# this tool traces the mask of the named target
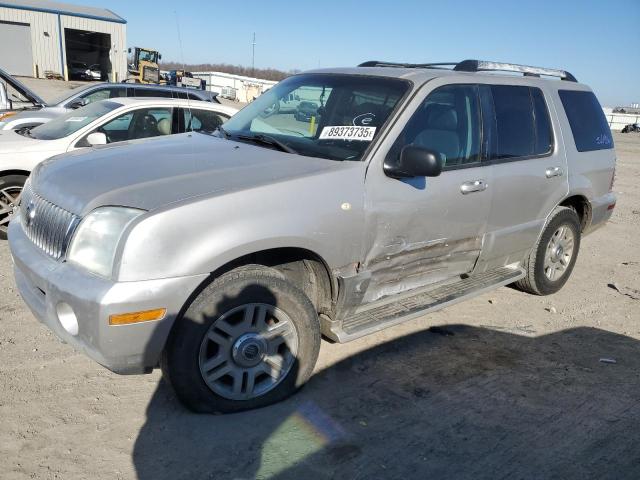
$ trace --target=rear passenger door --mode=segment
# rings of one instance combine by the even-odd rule
[[[540,88],[520,85],[480,85],[480,91],[483,113],[483,126],[486,145],[485,160],[492,168],[491,205],[485,240],[478,267],[480,271],[520,261],[535,244],[549,213],[566,196],[568,189],[566,156],[559,131],[556,113],[547,95]]]

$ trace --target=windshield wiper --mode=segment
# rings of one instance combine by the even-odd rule
[[[267,135],[261,134],[255,135],[238,135],[236,138],[240,140],[250,141],[255,143],[264,145],[273,146],[282,151],[287,153],[294,154],[299,154],[296,150],[287,145],[273,137]]]

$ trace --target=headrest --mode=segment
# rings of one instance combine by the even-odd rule
[[[427,107],[427,128],[441,130],[456,130],[458,125],[457,112],[453,106],[440,104],[432,104]]]
[[[171,133],[171,123],[169,119],[167,118],[163,118],[158,122],[157,127],[158,130],[161,135],[170,135]]]

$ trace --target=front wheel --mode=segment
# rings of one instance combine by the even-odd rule
[[[0,240],[6,240],[8,227],[10,216],[12,214],[17,210],[22,190],[27,179],[27,177],[22,175],[8,175],[0,177]]]
[[[177,319],[163,354],[162,363],[163,373],[173,387],[178,398],[191,410],[202,413],[233,412],[266,406],[286,398],[297,390],[311,375],[319,352],[320,340],[319,322],[314,307],[304,293],[285,279],[279,272],[271,268],[254,265],[233,270],[215,280],[198,295],[181,318]]]
[[[516,287],[526,292],[538,295],[548,295],[556,292],[562,288],[570,276],[577,258],[580,245],[580,221],[575,211],[566,207],[558,207],[552,212],[551,217],[524,265],[527,276],[515,283]]]

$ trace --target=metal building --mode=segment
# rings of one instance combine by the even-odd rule
[[[119,81],[127,78],[126,20],[107,9],[82,6],[44,0],[0,0],[0,68],[14,75],[39,77],[41,78],[51,74],[58,75],[68,79],[71,66],[79,62],[88,65],[99,65],[104,80]]]

